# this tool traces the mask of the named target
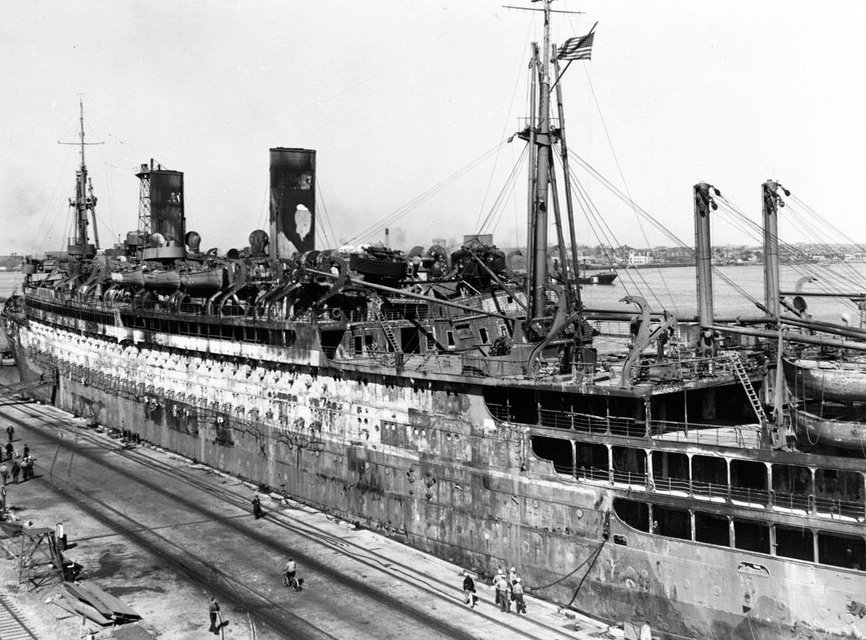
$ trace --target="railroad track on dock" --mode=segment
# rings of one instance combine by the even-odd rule
[[[411,566],[397,562],[360,545],[333,536],[309,523],[287,522],[285,515],[271,512],[265,518],[284,529],[352,559],[414,587],[424,589],[429,597],[451,604],[462,597],[462,592],[453,585],[425,575],[422,580]],[[76,438],[79,446],[86,441],[104,451],[109,451],[148,469],[170,477],[244,510],[249,508],[248,500],[228,488],[216,487],[204,480],[178,473],[177,467],[154,459],[138,451],[118,445],[108,438],[101,437],[64,422],[55,412],[60,410],[32,405],[18,406],[14,409],[51,423]],[[403,603],[398,599],[342,574],[312,557],[292,549],[292,553],[305,565],[336,581],[377,598],[389,598],[396,609],[423,624],[439,628],[444,637],[468,638],[473,636]],[[219,578],[225,581],[220,590],[209,582],[220,573],[215,567],[204,562],[198,569],[184,565],[182,555],[175,565],[196,582],[204,582],[224,599],[234,602],[270,626],[280,628],[280,621],[262,619],[262,607],[248,607],[235,591],[239,588],[260,602],[297,618],[293,613],[280,604],[225,575]],[[112,516],[102,514],[85,504],[85,500],[102,503],[91,495],[74,500],[79,507],[112,528],[117,528],[117,516],[132,522],[134,526],[124,528],[123,535],[161,556],[166,557],[146,540],[141,540],[141,525],[107,504],[103,506]],[[135,481],[207,517],[216,518],[218,514],[178,495],[153,482],[134,477]],[[278,547],[265,536],[238,523],[222,521],[238,533],[272,549],[285,552],[285,547]],[[503,622],[498,610],[493,616],[476,609],[473,614],[494,622],[517,636],[534,638],[538,636]],[[532,619],[539,632],[554,633],[564,638],[575,638],[575,631],[564,629],[565,621],[558,625]],[[72,453],[89,459],[118,473],[131,477],[130,473],[92,453],[77,449]],[[37,426],[26,424],[60,445],[62,438]],[[334,637],[317,635],[322,630],[308,629],[311,635],[302,637]],[[148,535],[159,535],[148,529]],[[297,633],[298,629],[293,626],[290,631]],[[71,498],[71,493],[59,488]],[[176,547],[170,540],[164,543]],[[171,562],[172,556],[169,552],[167,559]]]
[[[5,640],[39,640],[39,638],[24,622],[20,614],[11,602],[9,602],[5,594],[0,594],[0,639]]]

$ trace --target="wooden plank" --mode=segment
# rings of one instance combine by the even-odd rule
[[[93,598],[82,585],[70,583],[65,583],[63,585],[71,597],[96,611],[101,615],[109,619],[113,618],[113,613],[110,608],[101,603],[98,599]]]
[[[75,585],[81,590],[85,591],[95,600],[100,602],[102,606],[93,605],[102,612],[105,608],[115,615],[127,618],[141,619],[142,616],[130,608],[127,604],[99,587],[93,583]]]
[[[85,617],[89,620],[101,626],[108,626],[114,623],[111,619],[106,617],[92,607],[74,598],[64,598],[64,602],[77,614]]]

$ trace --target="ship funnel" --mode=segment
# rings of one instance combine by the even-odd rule
[[[142,259],[170,260],[186,258],[184,246],[185,227],[184,192],[184,174],[179,171],[166,170],[152,161],[148,164],[142,164],[140,172],[136,174],[140,181],[139,218],[139,235],[144,240],[153,235],[159,235],[163,238],[162,246],[150,246],[154,242],[146,242],[142,255]]]
[[[270,255],[275,258],[290,258],[296,253],[302,254],[315,248],[315,170],[316,150],[290,148],[271,148],[270,153]]]

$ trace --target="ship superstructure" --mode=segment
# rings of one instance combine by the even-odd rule
[[[554,157],[558,147],[569,194],[561,76],[549,35],[550,1],[544,0],[544,39],[531,56],[535,113],[518,135],[530,145],[527,277],[522,281],[511,272],[504,252],[475,237],[452,253],[437,245],[410,257],[384,246],[315,249],[315,151],[290,148],[270,149],[270,228],[253,231],[244,250],[201,252],[201,235],[187,228],[182,174],[150,163],[141,166],[139,226],[116,251],[70,253],[65,267],[27,281],[24,294],[6,306],[6,327],[23,380],[53,379],[36,394],[72,411],[377,529],[487,575],[506,565],[519,567],[528,591],[609,621],[648,625],[656,632],[691,638],[826,638],[866,636],[866,478],[863,459],[820,448],[805,452],[786,436],[784,420],[770,411],[784,384],[773,378],[774,353],[756,339],[778,336],[778,276],[768,283],[767,314],[761,326],[722,327],[713,313],[709,226],[715,190],[704,182],[695,187],[699,317],[687,322],[652,310],[646,300],[632,295],[613,317],[631,324],[630,346],[622,354],[602,355],[594,348],[592,320],[602,316],[581,304],[571,200],[560,211]],[[556,231],[565,278],[548,274],[548,214],[552,212]],[[558,95],[558,118],[551,119],[550,95]],[[84,224],[74,246],[89,246]]]

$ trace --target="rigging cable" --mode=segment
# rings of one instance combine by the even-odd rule
[[[477,228],[477,234],[482,234],[489,224],[496,218],[496,222],[493,229],[495,229],[500,219],[505,208],[503,203],[507,201],[506,196],[513,192],[516,182],[516,177],[523,165],[523,161],[528,155],[529,145],[527,144],[514,164],[504,184],[486,217]]]
[[[608,241],[612,249],[615,245],[622,246],[593,201],[574,170],[569,168],[573,183],[580,194],[580,200],[590,205],[592,211],[597,223],[607,230],[604,235],[609,239]],[[646,289],[661,309],[666,309],[664,305],[638,269],[629,270],[627,265],[624,272],[635,288],[642,296],[647,297],[646,292],[636,283],[630,271],[634,271],[643,284]],[[611,266],[616,271],[615,267]]]
[[[577,160],[579,164],[585,168],[593,178],[608,189],[611,193],[630,206],[634,206],[636,211],[674,243],[689,253],[693,257],[695,253],[694,248],[687,244],[657,219],[630,198],[614,185],[588,162],[569,148],[569,155]],[[758,304],[757,300],[714,265],[713,273],[724,281],[742,296],[753,303]]]
[[[381,220],[370,225],[349,239],[347,243],[353,243],[357,241],[367,239],[393,223],[430,198],[438,193],[451,182],[461,177],[480,164],[508,141],[504,140],[492,147],[447,176],[436,184],[401,206]]]
[[[529,36],[531,29],[531,24],[527,28],[526,37],[523,50],[521,54],[521,61],[518,73],[516,78],[502,131],[501,136],[505,137],[512,111],[514,102],[520,82],[524,65],[523,61],[529,40]],[[496,153],[485,193],[481,203],[475,225],[477,229],[481,220],[490,190],[492,185],[500,154],[501,148]]]
[[[843,232],[836,227],[811,207],[795,195],[793,195],[789,198],[794,201],[797,205],[801,206],[835,232],[847,242],[861,250],[862,252],[866,253],[866,247],[856,242]]]
[[[65,151],[58,175],[57,181],[52,189],[51,194],[45,201],[43,205],[44,209],[43,215],[36,227],[37,234],[43,228],[48,219],[49,213],[51,210],[51,203],[55,198],[61,182],[66,174],[66,167],[69,162],[70,156],[72,152],[71,147],[65,147]],[[46,239],[54,225],[58,214],[56,213],[47,230],[41,236],[41,241],[38,247],[35,246],[35,241],[31,244],[31,248],[37,253],[41,250],[44,245]]]
[[[601,249],[603,254],[610,265],[612,270],[619,276],[619,283],[623,288],[627,295],[632,295],[622,276],[616,266],[617,263],[614,248],[611,243],[610,248],[614,254],[613,258],[608,252],[609,239],[602,240],[597,225],[600,226],[599,222],[595,215],[590,208],[589,203],[585,202],[583,192],[575,176],[573,183],[577,189],[574,194],[581,209]],[[635,289],[639,289],[627,269],[625,275],[632,283]],[[601,229],[602,236],[604,234],[603,229]]]
[[[600,118],[607,141],[610,148],[622,183],[626,194],[629,200],[632,204],[632,208],[640,230],[646,244],[647,249],[651,250],[651,246],[647,235],[640,217],[635,206],[617,154],[610,135],[607,125],[600,107],[588,69],[588,65],[583,64],[583,68],[593,100]],[[656,264],[656,269],[670,299],[674,308],[674,312],[678,314],[678,311],[674,297],[662,272],[660,267]]]
[[[752,228],[762,242],[763,239],[763,230],[759,224],[753,221],[747,216],[725,197],[721,195],[717,198],[721,206],[720,211],[728,210],[728,215],[734,215],[742,221],[746,223],[746,228]],[[797,257],[805,263],[810,263],[812,259],[796,247],[788,243],[781,242],[777,235],[774,239],[780,247],[788,251],[790,255]],[[804,265],[799,265],[794,261],[789,260],[789,265],[796,271],[802,275],[811,275],[817,272]],[[818,286],[829,293],[837,293],[841,291],[837,289],[834,291],[832,287],[824,283],[823,279],[818,279]],[[837,276],[840,274],[833,273]],[[741,229],[738,225],[734,225]]]
[[[333,248],[338,249],[339,247],[339,243],[336,235],[333,229],[331,217],[326,206],[323,194],[321,178],[320,180],[319,178],[317,186],[317,193],[324,215],[324,220],[331,238]]]

